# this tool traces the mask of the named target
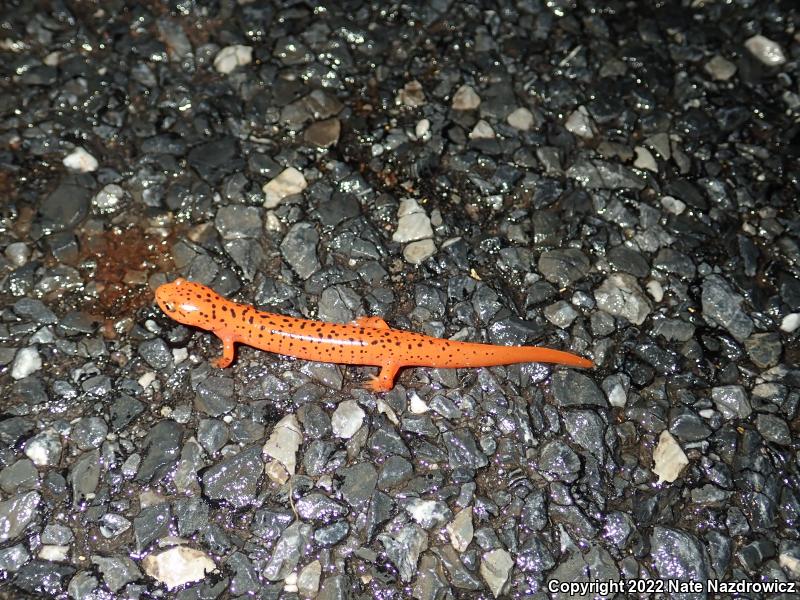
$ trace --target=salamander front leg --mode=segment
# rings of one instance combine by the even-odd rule
[[[393,387],[395,378],[400,366],[392,363],[382,365],[378,375],[372,377],[365,387],[367,387],[374,392],[389,392]]]
[[[227,368],[232,362],[234,358],[234,339],[230,336],[223,336],[216,334],[222,342],[223,348],[223,354],[217,358],[212,360],[212,365],[218,368]]]
[[[386,329],[390,328],[388,324],[380,317],[376,316],[361,316],[356,318],[353,322],[355,326],[367,328]]]

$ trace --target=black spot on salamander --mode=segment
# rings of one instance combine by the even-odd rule
[[[223,312],[227,311],[227,306],[223,304],[221,307],[221,309]]]
[[[254,321],[254,317],[255,316],[251,315],[248,320],[248,323],[252,325]]]

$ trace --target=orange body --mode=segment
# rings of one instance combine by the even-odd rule
[[[380,317],[362,317],[353,324],[345,325],[296,318],[258,311],[252,306],[235,303],[220,296],[208,287],[179,278],[173,282],[162,285],[156,290],[156,300],[163,311],[178,322],[207,330],[219,337],[223,345],[223,355],[214,361],[217,367],[229,367],[234,357],[234,343],[243,343],[264,350],[314,361],[377,366],[381,368],[379,375],[373,378],[369,386],[375,392],[391,390],[398,369],[408,366],[420,366],[442,368],[482,367],[525,362],[540,362],[587,368],[593,367],[592,361],[567,352],[531,346],[504,346],[452,341],[391,328]]]

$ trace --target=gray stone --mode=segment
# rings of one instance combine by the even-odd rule
[[[444,433],[442,438],[448,453],[448,460],[451,469],[460,469],[464,468],[475,469],[484,467],[488,464],[488,460],[485,454],[478,449],[475,439],[469,430],[464,429],[453,431],[448,431]]]
[[[281,244],[281,251],[284,258],[303,281],[307,279],[322,267],[316,252],[319,241],[319,236],[314,226],[310,223],[301,222],[293,225],[288,232]]]
[[[163,370],[172,365],[173,361],[172,353],[164,341],[160,338],[152,338],[154,339],[144,341],[139,344],[138,353],[150,367],[156,370]]]
[[[538,462],[538,468],[546,477],[552,481],[574,482],[577,479],[581,469],[581,461],[577,454],[566,444],[557,439],[546,444],[541,451]]]
[[[427,500],[416,498],[409,498],[400,503],[411,517],[425,529],[439,528],[449,521],[453,514],[445,502],[434,500]]]
[[[4,501],[0,502],[0,543],[4,543],[15,539],[22,534],[25,529],[37,514],[37,508],[42,497],[36,492],[32,491],[12,497]]]
[[[171,514],[169,503],[162,502],[162,503],[145,507],[141,509],[139,513],[133,520],[133,530],[136,547],[137,552],[141,553],[146,550],[156,541],[169,535],[170,534]]]
[[[409,461],[400,456],[392,455],[385,460],[381,468],[377,482],[377,487],[383,490],[388,490],[401,485],[413,477],[413,466]]]
[[[655,526],[650,538],[651,553],[658,576],[663,579],[673,579],[681,581],[704,582],[709,577],[708,558],[700,542],[696,537],[678,529]],[[671,597],[681,600],[690,600],[706,598],[706,591],[696,593],[676,593]]]
[[[88,496],[95,493],[99,483],[101,467],[100,462],[100,455],[98,450],[94,450],[83,454],[72,466],[68,478],[73,491],[73,507],[81,506]]]
[[[100,447],[108,433],[108,427],[104,420],[99,417],[82,417],[78,421],[72,428],[71,439],[80,450],[91,450]]]
[[[311,520],[323,523],[327,523],[344,517],[349,511],[347,507],[329,498],[323,494],[315,492],[304,496],[295,502],[295,508],[300,518],[307,520]]]
[[[776,415],[768,414],[758,414],[756,420],[756,427],[759,432],[767,441],[784,446],[790,446],[792,443],[792,436],[789,427],[785,421]]]
[[[39,208],[39,212],[42,218],[43,224],[46,228],[52,231],[62,231],[72,229],[87,216],[90,203],[90,192],[87,188],[64,181],[50,194],[44,198]]]
[[[587,256],[579,250],[571,248],[558,249],[542,253],[538,262],[538,268],[546,280],[556,284],[560,287],[565,287],[583,278],[588,274],[590,267],[590,262]]]
[[[16,461],[0,471],[0,489],[8,495],[13,495],[18,493],[32,490],[38,487],[38,472],[33,462],[29,458],[24,458]]]
[[[264,469],[264,463],[262,459],[262,449],[258,446],[252,446],[244,449],[234,456],[223,460],[214,465],[204,472],[202,478],[202,483],[204,494],[213,500],[224,501],[236,508],[242,508],[255,504],[259,481]]]
[[[753,329],[753,320],[741,309],[742,297],[734,292],[728,282],[718,275],[710,275],[704,280],[701,299],[702,305],[703,317],[711,324],[717,325],[725,329],[738,341],[743,342],[749,337]]]
[[[136,478],[141,481],[157,480],[171,468],[179,458],[182,429],[175,421],[165,420],[156,424],[149,432],[144,441],[143,445],[146,449],[145,455],[139,467]]]
[[[24,545],[22,543],[9,547],[0,549],[0,570],[5,571],[10,573],[14,573],[20,569],[22,565],[30,560],[30,556]]]
[[[780,335],[774,331],[769,333],[757,333],[750,336],[745,342],[745,347],[753,363],[760,368],[765,369],[775,366],[780,359],[783,350]]]
[[[641,325],[652,310],[652,306],[634,277],[625,273],[617,273],[609,276],[597,289],[594,293],[598,308],[616,317],[624,318],[637,325]]]
[[[305,555],[308,549],[307,547],[314,531],[310,525],[296,521],[284,530],[274,549],[272,554],[263,571],[264,577],[271,581],[283,580],[297,565],[301,557]]]
[[[428,545],[426,532],[418,524],[412,523],[403,526],[396,532],[379,534],[378,539],[383,545],[387,556],[396,567],[401,581],[410,582],[416,574],[419,557],[422,552],[427,549]]]
[[[572,440],[590,452],[602,462],[604,454],[605,424],[603,420],[596,412],[588,410],[574,410],[564,412],[563,416],[566,429]]]
[[[626,246],[616,246],[609,251],[607,255],[607,259],[612,266],[619,271],[631,274],[635,277],[646,277],[650,271],[650,266],[645,258],[642,254],[635,250]]]
[[[72,566],[51,561],[35,559],[19,568],[14,582],[16,587],[36,597],[44,597],[55,598],[63,596],[66,586],[65,582],[74,574],[76,569]]]
[[[212,417],[218,417],[231,411],[236,405],[234,398],[234,382],[231,377],[213,376],[205,379],[198,384],[194,403],[196,408],[200,411]]]
[[[560,328],[565,329],[570,326],[579,313],[567,302],[562,300],[545,307],[543,312],[545,317],[554,325]]]
[[[91,560],[98,568],[106,585],[111,591],[116,593],[129,583],[142,577],[142,573],[131,559],[125,556],[119,556],[105,557],[97,555],[92,555]]]
[[[588,189],[627,189],[640,190],[645,187],[645,181],[633,171],[617,163],[613,163],[595,159],[580,159],[567,169],[567,177],[575,180]]]
[[[217,212],[215,219],[215,226],[224,240],[248,238],[260,238],[263,234],[263,227],[261,215],[261,209],[257,207],[240,205],[231,205],[221,207]]]
[[[742,386],[736,385],[728,385],[724,386],[719,386],[712,389],[712,398],[717,408],[726,420],[737,419],[744,419],[748,417],[752,411],[749,399],[745,390]]]
[[[558,370],[552,376],[552,392],[557,403],[563,407],[590,405],[604,407],[608,406],[607,400],[592,378],[573,370]]]

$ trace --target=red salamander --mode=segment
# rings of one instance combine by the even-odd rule
[[[180,278],[158,287],[155,294],[157,303],[165,313],[178,322],[210,331],[222,341],[223,353],[213,364],[221,368],[228,367],[234,359],[234,344],[242,343],[264,350],[308,360],[336,363],[379,366],[381,371],[367,385],[376,393],[391,390],[399,368],[415,366],[441,368],[484,367],[517,363],[534,362],[560,364],[572,367],[590,368],[594,366],[592,361],[567,352],[531,346],[502,346],[446,340],[392,328],[380,317],[361,317],[353,324],[344,325],[297,318],[259,311],[253,307],[227,300],[206,286]]]

